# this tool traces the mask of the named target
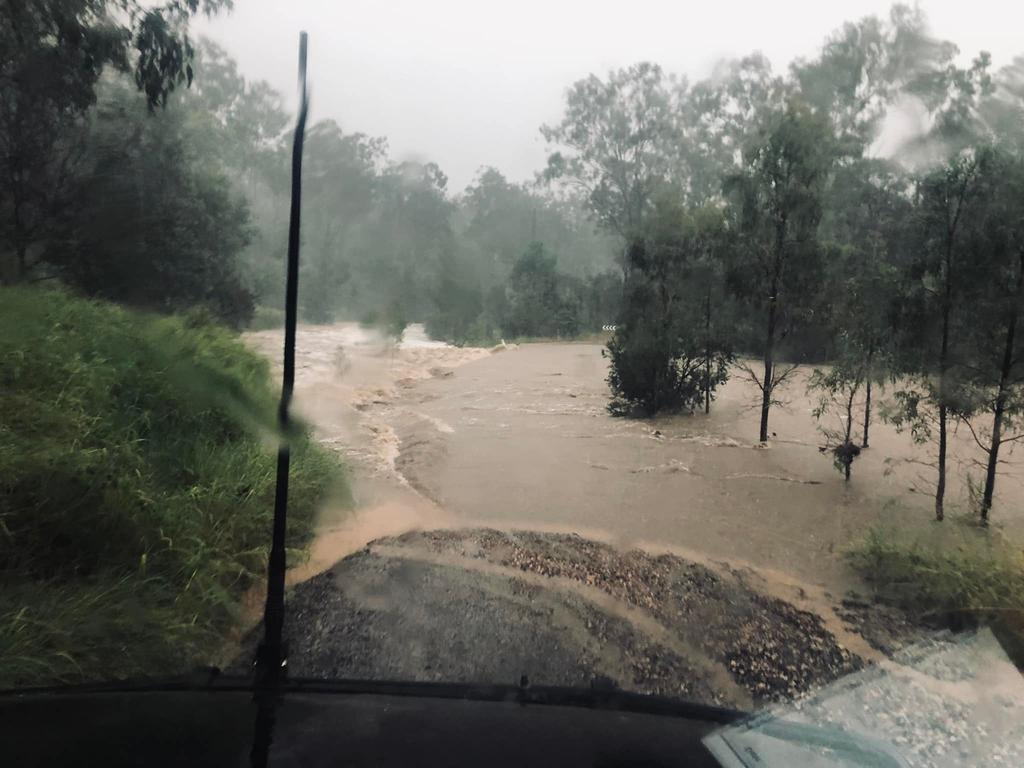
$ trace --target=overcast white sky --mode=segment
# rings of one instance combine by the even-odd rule
[[[211,21],[200,21],[194,30],[219,42],[235,57],[247,78],[267,80],[294,104],[297,41],[299,30],[309,31],[313,120],[331,116],[347,131],[388,137],[393,159],[435,160],[448,175],[451,191],[461,191],[482,165],[493,165],[515,180],[525,180],[544,165],[545,153],[538,126],[559,118],[564,91],[575,79],[644,60],[656,61],[669,71],[702,78],[718,59],[763,50],[779,72],[795,57],[813,55],[825,37],[844,21],[872,14],[887,15],[889,0],[709,0],[705,2],[638,0],[514,0],[498,3],[488,0],[235,0],[236,10]],[[984,49],[991,52],[997,69],[1024,51],[1024,4],[1019,0],[923,0],[935,35],[957,42],[965,59]]]

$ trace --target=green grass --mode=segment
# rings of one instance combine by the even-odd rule
[[[275,469],[275,399],[266,362],[227,331],[197,317],[161,317],[138,314],[109,304],[78,299],[56,290],[6,288],[0,294],[0,450],[0,687],[177,672],[215,660],[226,636],[240,620],[239,597],[263,576],[270,539]],[[298,556],[311,536],[315,512],[333,492],[346,496],[336,458],[302,433],[294,434],[288,544]]]
[[[948,520],[943,524],[934,524],[927,534],[914,536],[907,531],[879,527],[871,531],[865,540],[848,553],[851,563],[873,587],[879,599],[898,605],[922,621],[956,628],[989,624],[1020,667],[1024,661],[1024,552],[1003,540],[997,533],[979,529],[963,521]]]

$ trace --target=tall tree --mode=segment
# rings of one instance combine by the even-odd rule
[[[754,309],[764,313],[763,370],[759,373],[746,363],[740,367],[761,391],[760,442],[767,442],[769,434],[769,415],[777,389],[792,375],[796,365],[777,366],[775,345],[798,324],[812,307],[811,290],[821,265],[816,238],[822,211],[822,201],[833,159],[832,135],[826,121],[793,96],[782,109],[772,110],[764,116],[758,132],[744,150],[744,168],[729,180],[728,186],[735,203],[741,241],[733,274],[737,287]]]
[[[710,77],[691,86],[684,82],[676,82],[673,94],[673,107],[676,117],[676,130],[670,148],[673,158],[671,166],[675,173],[684,175],[682,179],[676,177],[674,186],[689,206],[698,207],[721,198],[723,180],[737,172],[741,164],[741,153],[756,131],[759,118],[767,109],[781,105],[786,89],[782,79],[773,73],[769,60],[763,54],[756,53],[740,59],[719,62]]]
[[[962,420],[985,455],[985,477],[978,510],[982,524],[987,524],[993,502],[1000,452],[1004,445],[1019,442],[1024,436],[1020,431],[1020,420],[1024,412],[1024,330],[1020,327],[1024,310],[1024,210],[1019,203],[1024,196],[1024,160],[1000,148],[986,148],[979,153],[977,191],[971,217],[966,226],[965,249],[974,264],[966,307],[972,321],[966,326],[968,359],[968,414],[989,414],[992,422],[986,427],[978,419],[966,418]]]
[[[824,281],[829,332],[842,343],[836,345],[840,356],[862,355],[861,363],[848,360],[844,370],[862,370],[865,397],[860,448],[868,448],[871,421],[873,388],[886,382],[892,373],[892,354],[897,330],[900,266],[908,248],[906,225],[911,217],[910,180],[896,164],[881,159],[861,158],[838,165],[826,199],[825,214],[821,225],[822,239],[832,246]]]
[[[0,283],[17,283],[27,278],[45,246],[53,219],[68,208],[67,187],[80,157],[84,116],[96,100],[96,88],[105,66],[131,73],[151,108],[163,105],[178,85],[191,83],[193,48],[187,34],[189,18],[201,10],[208,14],[231,5],[231,0],[169,0],[156,7],[136,0],[52,0],[48,2],[10,2],[0,4],[0,99],[5,106],[0,112]]]
[[[640,63],[628,68],[611,72],[605,81],[593,75],[574,84],[568,92],[565,113],[559,124],[542,126],[541,132],[550,145],[561,148],[550,155],[544,175],[548,181],[563,180],[583,191],[595,218],[602,226],[627,241],[642,234],[645,220],[652,210],[655,195],[670,176],[668,142],[672,136],[673,115],[666,79],[660,67],[649,63]]]
[[[914,258],[909,264],[910,280],[904,300],[904,342],[901,355],[904,370],[912,375],[912,384],[896,393],[898,407],[892,418],[898,429],[908,425],[920,441],[931,440],[933,426],[938,432],[937,441],[935,513],[937,521],[944,518],[949,423],[952,417],[963,413],[964,340],[963,327],[967,321],[965,304],[974,264],[965,249],[965,234],[971,214],[969,210],[978,191],[978,161],[974,152],[968,151],[955,156],[946,164],[918,179],[913,220],[916,244]]]
[[[957,52],[956,46],[949,42],[937,40],[930,35],[924,13],[920,8],[895,3],[885,20],[872,15],[855,22],[848,22],[827,38],[817,58],[794,61],[790,69],[803,97],[815,108],[827,116],[836,137],[840,154],[853,159],[861,158],[877,138],[887,115],[897,101],[908,96],[925,100],[935,108],[934,96],[948,83],[949,69]]]
[[[85,135],[86,152],[69,184],[68,195],[73,202],[50,237],[43,259],[65,282],[89,294],[158,311],[177,311],[201,305],[230,325],[241,326],[252,313],[253,300],[240,275],[240,255],[251,235],[248,206],[196,135],[188,114],[173,100],[159,120],[149,115],[145,100],[123,76],[102,83],[96,107],[90,112]]]
[[[330,322],[345,303],[343,288],[356,269],[357,254],[365,254],[373,245],[371,217],[379,205],[380,192],[378,170],[384,161],[384,141],[359,134],[346,134],[332,119],[316,123],[308,132],[305,147],[309,169],[304,180],[308,193],[304,199],[304,258],[307,275],[300,300],[306,318],[314,322]]]

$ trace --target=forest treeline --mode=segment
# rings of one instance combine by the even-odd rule
[[[843,428],[826,432],[837,466],[849,478],[855,458],[869,443],[874,388],[888,387],[884,417],[936,448],[936,517],[944,516],[947,441],[954,426],[970,430],[987,460],[978,503],[984,520],[992,504],[1000,451],[1022,438],[1024,334],[1017,331],[1024,288],[1024,59],[995,72],[985,52],[964,64],[954,43],[932,38],[920,10],[896,4],[888,15],[848,23],[828,37],[818,53],[777,73],[760,53],[719,63],[709,77],[691,82],[646,62],[571,84],[560,120],[540,128],[552,154],[531,183],[516,183],[485,167],[465,190],[454,192],[437,164],[393,160],[385,142],[324,119],[310,127],[306,140],[301,313],[306,321],[359,320],[399,333],[408,322],[423,321],[434,336],[459,343],[523,336],[571,337],[617,323],[608,347],[613,411],[646,414],[711,407],[715,388],[731,374],[748,377],[760,393],[759,439],[769,440],[771,411],[799,362],[830,362],[811,376],[821,418],[838,412]],[[193,45],[183,31],[192,15],[231,3],[176,0],[156,9],[128,0],[61,0],[44,4],[8,4],[0,31],[0,75],[6,108],[0,114],[0,276],[5,284],[57,280],[86,294],[171,312],[199,306],[230,325],[273,322],[283,294],[291,119],[279,95],[265,83],[247,81],[227,54],[209,41]]]
[[[0,212],[0,279],[5,283],[58,279],[89,294],[144,308],[171,312],[201,305],[228,324],[243,328],[258,309],[258,322],[273,322],[283,304],[283,256],[286,245],[292,122],[280,95],[263,82],[247,82],[226,52],[207,40],[194,44],[180,32],[190,15],[190,3],[173,4],[167,18],[145,16],[140,5],[127,28],[116,21],[117,3],[64,0],[4,10],[12,17],[0,33],[0,45],[10,53],[0,73],[11,108],[0,115],[0,173],[4,180]],[[344,129],[331,119],[311,125],[306,136],[300,310],[305,321],[362,320],[399,332],[410,321],[426,322],[432,334],[455,342],[492,340],[501,335],[572,336],[613,321],[621,285],[611,237],[598,232],[578,196],[508,181],[497,169],[483,167],[467,189],[454,193],[437,164],[391,160],[385,140]],[[176,54],[148,67],[140,50],[168,43]]]
[[[849,479],[855,459],[869,444],[873,388],[888,387],[883,417],[934,449],[936,518],[943,519],[949,435],[955,428],[970,432],[985,458],[975,501],[982,522],[989,520],[1001,452],[1024,437],[1019,419],[1024,407],[1024,339],[1019,329],[1024,287],[1024,58],[996,72],[984,51],[964,65],[955,44],[931,38],[921,11],[897,4],[886,19],[868,17],[834,32],[814,59],[799,60],[777,75],[760,55],[721,64],[710,79],[691,83],[648,63],[579,81],[569,91],[562,121],[542,130],[555,149],[546,168],[547,179],[585,190],[591,215],[624,243],[624,290],[617,331],[608,346],[613,411],[648,413],[710,408],[715,388],[733,374],[749,379],[760,394],[760,442],[771,438],[770,415],[800,362],[826,362],[807,381],[837,468]]]

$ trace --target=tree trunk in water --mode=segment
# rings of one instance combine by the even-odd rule
[[[860,382],[856,382],[850,389],[846,405],[846,422],[843,448],[845,452],[844,471],[844,480],[848,483],[851,476],[851,470],[854,456],[852,438],[853,414],[853,405],[856,393]]]
[[[705,414],[709,414],[710,410],[710,389],[711,367],[710,332],[711,317],[710,296],[710,291],[706,294],[705,315]]]
[[[946,480],[947,423],[947,408],[943,402],[939,407],[939,437],[938,460],[938,477],[935,500],[935,513],[937,521],[942,521],[944,517],[944,496]]]
[[[872,384],[870,378],[866,381],[866,395],[864,419],[862,443],[862,448],[869,448],[869,429],[871,414],[871,396]]]
[[[1016,290],[1016,302],[1007,320],[1004,350],[996,401],[993,416],[993,425],[986,472],[986,477],[980,514],[982,524],[987,525],[990,511],[992,507],[999,451],[1001,443],[1001,434],[1008,393],[1008,385],[1014,363],[1014,351],[1016,328],[1018,320],[1018,309],[1024,290],[1024,250],[1020,255],[1020,262]]]
[[[952,245],[951,240],[947,246],[941,344],[939,363],[939,436],[938,459],[938,476],[935,500],[936,521],[944,520],[944,495],[946,482],[947,416],[948,412],[946,398],[946,394],[951,306],[952,280]]]
[[[989,449],[985,483],[980,513],[980,518],[983,525],[987,525],[993,499],[999,449],[1001,442],[1001,432],[1005,406],[1005,394],[1001,384],[994,413],[991,443]]]
[[[759,439],[761,443],[766,443],[768,439],[768,423],[772,391],[772,385],[774,361],[773,356],[774,351],[775,321],[776,302],[774,294],[770,299],[769,308],[766,344],[764,354],[764,370],[762,384],[762,404]]]
[[[768,441],[768,422],[770,406],[773,392],[775,326],[779,284],[784,255],[786,223],[784,218],[781,223],[776,226],[773,271],[772,269],[768,309],[766,342],[764,353],[764,376],[762,382],[762,407],[759,439],[762,444]]]

